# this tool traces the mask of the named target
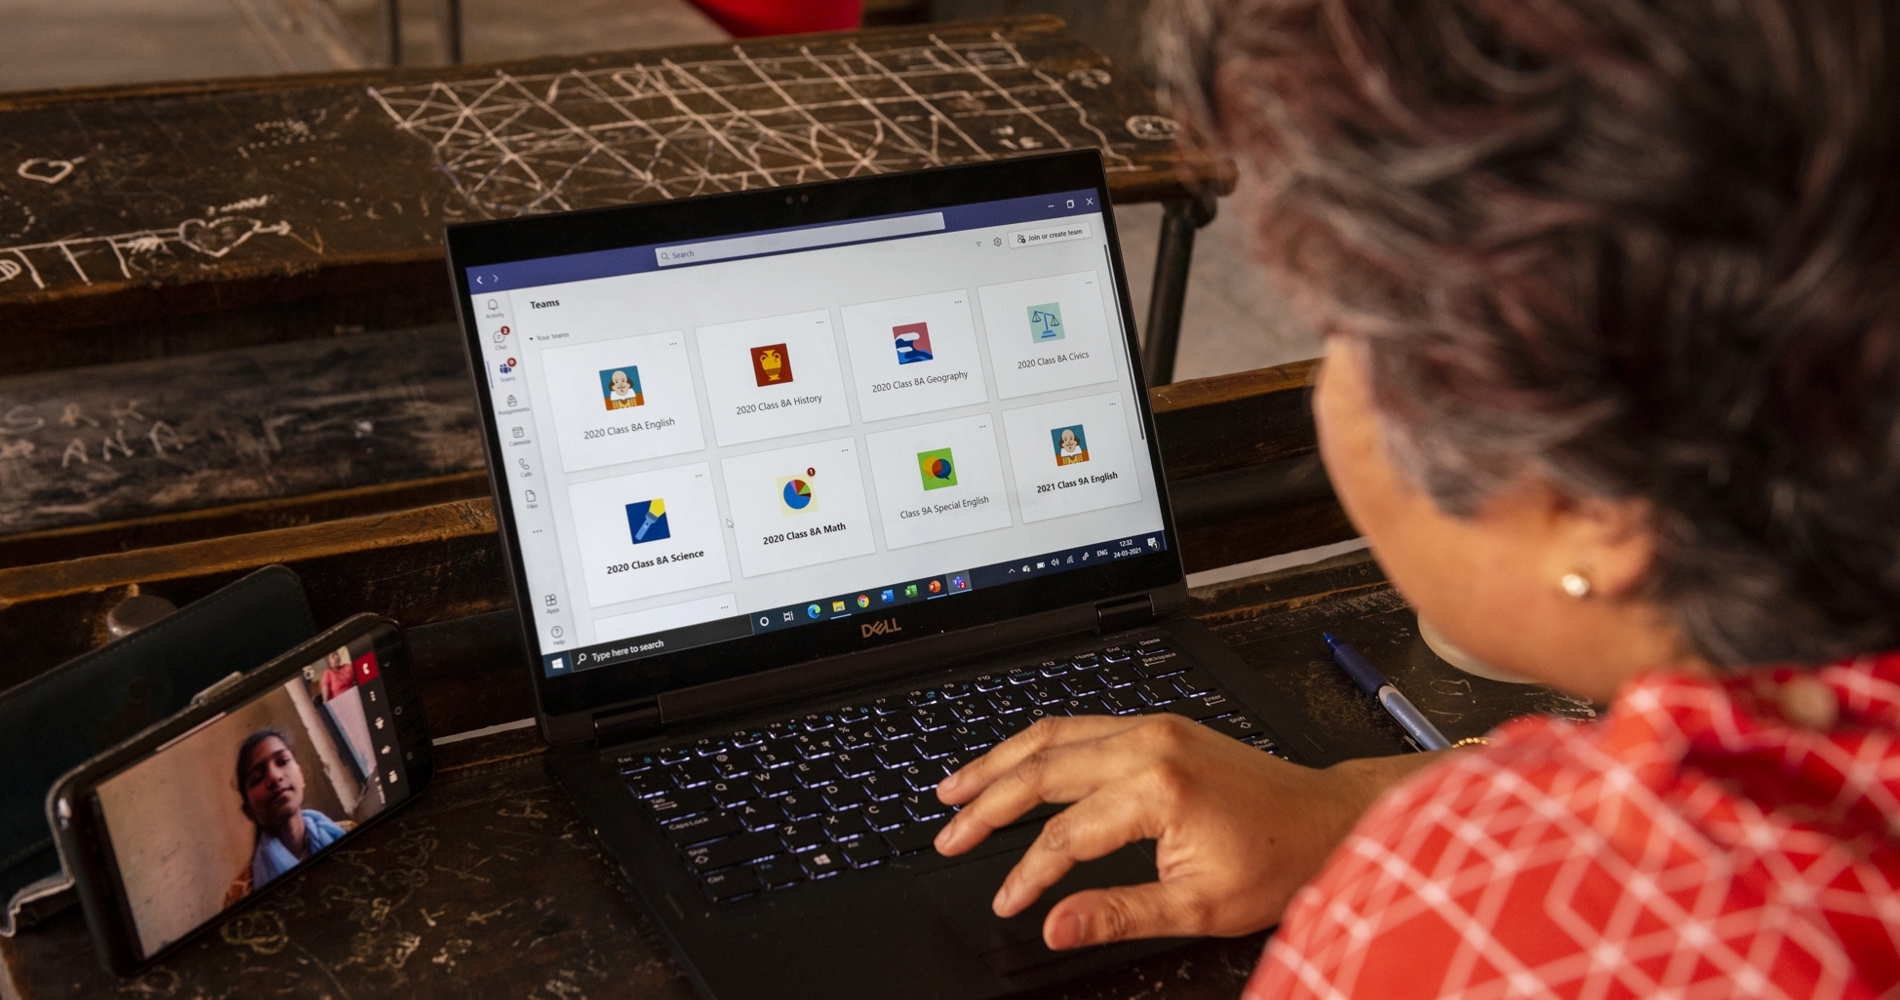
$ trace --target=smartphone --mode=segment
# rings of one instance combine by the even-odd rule
[[[76,888],[101,961],[118,975],[132,975],[283,882],[289,873],[342,846],[422,792],[433,774],[430,747],[400,628],[388,618],[360,614],[260,668],[222,680],[195,698],[192,706],[71,771],[52,787],[47,800],[48,817],[62,861]]]

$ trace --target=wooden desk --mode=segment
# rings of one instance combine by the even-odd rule
[[[579,815],[543,777],[538,738],[527,730],[442,747],[442,772],[425,798],[365,837],[355,848],[293,877],[270,898],[135,982],[119,983],[99,968],[76,910],[0,944],[0,993],[11,998],[257,996],[285,991],[294,996],[379,997],[692,998],[694,994],[595,844]],[[1332,666],[1318,635],[1327,629],[1354,641],[1454,739],[1483,732],[1507,718],[1533,711],[1590,718],[1591,706],[1541,688],[1501,684],[1464,675],[1438,659],[1416,638],[1414,618],[1363,553],[1291,573],[1197,590],[1191,610],[1356,756],[1402,752],[1398,728]],[[1172,953],[1039,995],[1052,998],[1104,998],[1154,994],[1185,998],[1234,997],[1256,960],[1265,935],[1194,943]]]
[[[432,67],[0,96],[0,326],[10,330],[8,371],[18,373],[256,343],[448,322],[455,316],[442,262],[441,227],[449,222],[618,204],[1080,148],[1101,149],[1116,202],[1193,199],[1231,187],[1231,165],[1184,159],[1150,92],[1046,16],[444,68]],[[1186,255],[1163,253],[1185,280]],[[1192,241],[1192,228],[1171,227],[1171,239]]]

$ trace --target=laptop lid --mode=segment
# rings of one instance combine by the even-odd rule
[[[684,688],[1183,584],[1100,155],[1084,152],[449,227],[447,249],[482,413],[497,514],[546,732],[577,734],[548,720],[638,703]]]

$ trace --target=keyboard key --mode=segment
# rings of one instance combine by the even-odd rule
[[[860,783],[870,799],[879,801],[894,798],[907,790],[903,783],[901,775],[894,771],[886,771],[866,776]]]
[[[716,840],[741,832],[743,828],[738,818],[722,812],[711,812],[700,815],[666,822],[663,828],[668,840],[677,846],[687,846]]]
[[[780,806],[770,801],[746,803],[732,811],[747,831],[771,830],[786,823],[788,819]]]
[[[831,762],[837,769],[842,778],[860,778],[878,769],[874,753],[853,751],[855,752],[842,752],[832,757]]]
[[[1010,684],[1015,685],[1027,684],[1040,678],[1040,674],[1032,667],[1025,666],[1011,669],[1006,676]]]
[[[665,822],[710,811],[714,808],[714,800],[708,791],[701,789],[676,791],[648,799],[647,803],[656,819]]]
[[[720,807],[730,809],[754,798],[756,794],[752,787],[749,777],[741,777],[735,780],[715,782],[705,787]]]
[[[934,759],[942,757],[961,749],[956,739],[946,730],[928,733],[914,741],[921,757]]]
[[[1125,715],[1135,713],[1147,704],[1136,692],[1129,690],[1111,690],[1099,696],[1110,712],[1117,715]]]
[[[1028,728],[1034,723],[1027,712],[1016,711],[1006,714],[1000,714],[991,720],[990,723],[1002,739],[1006,739]]]
[[[951,711],[953,716],[957,721],[966,723],[978,721],[989,718],[993,711],[987,698],[973,696],[971,699],[953,704]]]
[[[914,791],[933,791],[936,786],[949,772],[943,765],[930,761],[923,761],[904,768],[901,772],[908,787]]]
[[[1193,668],[1170,679],[1183,694],[1189,696],[1205,695],[1219,689],[1219,684],[1210,674],[1199,668]]]
[[[900,797],[899,802],[912,819],[919,822],[925,822],[948,814],[950,810],[938,800],[934,793],[912,793]]]
[[[790,721],[772,723],[766,728],[768,739],[774,741],[788,740],[798,734],[799,730],[795,723]]]
[[[694,746],[695,754],[700,757],[708,757],[731,750],[733,746],[727,737],[707,737],[697,740]]]
[[[765,730],[761,729],[747,729],[734,732],[730,738],[734,747],[739,749],[755,747],[765,741],[767,737]]]
[[[1244,713],[1236,713],[1225,717],[1210,719],[1206,724],[1210,728],[1236,739],[1244,740],[1261,735],[1264,728],[1258,720]]]
[[[837,710],[838,719],[841,724],[855,724],[865,721],[870,715],[870,711],[866,706],[857,705],[853,706],[846,706]]]
[[[831,730],[839,721],[837,714],[826,712],[819,712],[806,715],[801,722],[801,727],[807,733],[815,733]]]
[[[716,873],[703,879],[703,886],[708,896],[715,902],[723,902],[760,892],[761,884],[756,874],[750,868],[739,868]]]
[[[843,852],[848,862],[855,868],[867,868],[882,862],[890,857],[890,848],[885,838],[878,836],[862,836],[852,841],[844,847]]]
[[[1062,704],[1066,714],[1072,716],[1101,715],[1111,714],[1105,701],[1100,696],[1090,696],[1079,698],[1069,699]]]
[[[1123,646],[1111,646],[1101,651],[1102,660],[1111,664],[1129,661],[1134,656],[1134,652]]]
[[[1217,692],[1197,698],[1182,699],[1166,706],[1167,711],[1185,716],[1198,722],[1229,714],[1236,710],[1237,706],[1228,699],[1226,695]]]
[[[710,762],[703,759],[693,759],[674,766],[670,770],[677,785],[682,788],[696,787],[708,784],[720,777]]]
[[[870,802],[858,812],[871,828],[881,832],[895,829],[910,820],[898,802]]]
[[[1136,690],[1150,705],[1166,705],[1178,699],[1181,695],[1171,682],[1164,680],[1146,681],[1136,686]]]
[[[790,749],[789,744],[784,747],[769,745],[763,746],[753,751],[753,755],[756,762],[754,770],[770,770],[789,766],[797,761],[796,753]]]
[[[924,707],[916,710],[911,716],[918,731],[926,733],[942,729],[949,725],[953,718],[947,707]]]
[[[822,826],[814,820],[789,823],[779,828],[779,838],[786,848],[796,853],[806,851],[827,843]]]
[[[1002,675],[991,673],[987,673],[976,677],[972,683],[976,691],[984,693],[994,692],[1003,688],[1006,683],[1006,678]]]
[[[1142,656],[1136,668],[1145,677],[1152,679],[1182,672],[1192,665],[1177,653],[1165,650],[1158,653],[1147,653]]]
[[[636,798],[645,799],[671,792],[675,789],[670,775],[663,771],[649,771],[628,776],[625,780],[625,784]]]
[[[781,857],[758,864],[756,871],[759,879],[768,890],[784,888],[806,880],[803,866],[797,858]]]
[[[829,808],[835,812],[854,809],[870,800],[861,783],[854,781],[844,781],[823,786],[819,791]]]
[[[657,753],[641,752],[618,755],[613,759],[612,764],[621,775],[629,775],[644,772],[659,764]]]
[[[1041,662],[1037,668],[1039,675],[1045,678],[1056,678],[1069,673],[1071,669],[1071,663],[1067,660],[1047,660]]]
[[[799,858],[809,877],[814,880],[825,878],[839,873],[849,867],[844,854],[840,849],[833,847],[816,851]]]
[[[941,686],[940,690],[943,698],[949,701],[957,701],[969,698],[978,690],[972,682],[955,682]]]
[[[656,752],[661,765],[673,765],[690,759],[693,755],[691,749],[684,747],[667,747]]]
[[[757,767],[754,755],[743,751],[722,752],[707,758],[718,778],[727,779],[749,773]]]
[[[960,752],[942,758],[937,762],[944,766],[947,773],[954,773],[959,770],[978,757],[981,753],[974,751],[958,751]]]
[[[900,740],[913,733],[913,727],[908,717],[892,717],[881,720],[873,726],[881,742]]]
[[[991,706],[996,715],[1019,712],[1029,707],[1030,702],[1026,697],[1012,690],[999,692],[988,696]]]
[[[1098,673],[1109,688],[1125,688],[1138,683],[1143,679],[1139,673],[1132,665],[1124,664],[1106,667]]]
[[[940,697],[939,693],[935,688],[926,690],[915,690],[908,692],[906,699],[908,704],[913,708],[917,708],[937,703]]]
[[[831,841],[839,843],[848,841],[870,832],[869,824],[857,811],[832,814],[821,818],[820,822]]]
[[[839,777],[839,771],[835,764],[827,760],[801,762],[791,769],[802,787],[811,788],[836,781]]]
[[[779,807],[784,810],[788,818],[794,822],[816,816],[826,810],[820,794],[815,792],[802,790],[784,795],[775,800]]]
[[[1071,675],[1063,680],[1062,686],[1070,695],[1077,696],[1092,694],[1103,690],[1106,686],[1103,680],[1097,673],[1089,672]]]
[[[1025,694],[1034,705],[1048,705],[1063,700],[1066,696],[1057,685],[1033,682],[1021,686],[1019,690]]]
[[[834,733],[823,733],[821,734],[803,734],[793,740],[793,745],[801,758],[805,760],[817,760],[827,758],[842,748]]]
[[[1074,656],[1072,660],[1075,670],[1084,671],[1097,669],[1103,664],[1099,655],[1094,653],[1085,653]]]
[[[753,777],[753,786],[762,797],[773,798],[784,795],[799,788],[795,776],[789,769],[778,770],[755,773]]]
[[[754,832],[741,834],[719,842],[689,848],[683,852],[687,867],[696,874],[703,874],[744,864],[750,864],[772,858],[783,850],[778,836],[770,832]]]
[[[846,725],[839,727],[834,733],[842,750],[848,751],[862,749],[875,745],[880,740],[876,731],[867,725]]]
[[[880,744],[875,751],[876,758],[886,769],[899,768],[913,762],[918,759],[917,747],[909,740],[901,740],[894,742]]]
[[[873,713],[879,718],[909,711],[909,706],[904,699],[897,697],[886,697],[876,699],[871,706]]]
[[[894,854],[901,855],[917,852],[931,847],[937,834],[947,822],[943,819],[924,823],[912,823],[897,830],[885,833],[885,838],[890,845]]]
[[[983,751],[994,745],[998,740],[994,729],[984,722],[979,721],[952,727],[948,731],[952,738],[957,741],[959,749],[969,751]]]

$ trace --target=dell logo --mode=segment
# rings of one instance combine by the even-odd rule
[[[894,618],[861,624],[862,638],[869,638],[876,635],[882,635],[902,631],[901,625]]]

